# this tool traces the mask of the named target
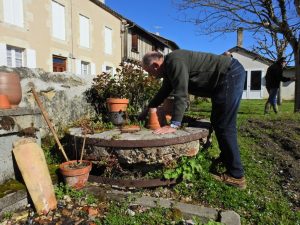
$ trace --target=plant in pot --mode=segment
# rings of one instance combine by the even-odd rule
[[[146,106],[148,102],[153,96],[159,88],[161,83],[160,80],[158,80],[146,75],[140,65],[138,65],[121,63],[119,68],[116,69],[116,74],[113,75],[108,73],[104,73],[97,75],[97,77],[93,79],[93,83],[91,88],[86,91],[86,95],[87,99],[95,108],[96,112],[102,116],[104,122],[110,119],[111,114],[107,114],[107,113],[111,107],[107,105],[107,101],[111,102],[113,98],[128,99],[129,103],[128,107],[125,107],[120,110],[125,113],[122,113],[122,118],[118,117],[121,121],[116,125],[122,125],[130,123],[129,121],[134,119],[141,110]]]
[[[83,156],[87,133],[91,130],[83,125],[82,128],[82,132],[84,136],[83,141],[82,147],[81,149],[80,160],[72,160],[61,163],[59,167],[60,171],[64,178],[64,180],[67,185],[76,189],[80,189],[84,187],[88,179],[89,175],[90,172],[92,168],[92,164],[91,161],[85,160],[83,160]]]
[[[83,144],[81,154],[80,161],[76,160],[69,160],[53,126],[51,122],[50,121],[48,114],[44,108],[36,92],[34,87],[33,86],[32,91],[33,95],[36,101],[47,124],[51,131],[58,146],[66,161],[58,166],[60,167],[60,171],[61,173],[64,177],[65,182],[70,186],[76,189],[79,189],[83,187],[88,179],[89,173],[92,167],[92,163],[90,161],[82,160],[84,147],[85,146],[86,134],[87,134],[89,130],[84,126],[82,127],[84,136]]]

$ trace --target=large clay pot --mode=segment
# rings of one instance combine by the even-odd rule
[[[60,164],[60,171],[64,178],[66,184],[76,189],[80,189],[84,187],[87,181],[89,176],[89,172],[90,172],[92,168],[92,164],[91,162],[86,160],[82,160],[82,167],[78,167],[78,164],[76,160],[71,160]]]
[[[8,99],[7,95],[0,94],[0,109],[10,109],[11,107],[10,103]]]
[[[7,95],[7,96],[12,108],[16,108],[19,104],[21,102],[22,96],[22,91],[20,82],[20,78],[18,74],[14,72],[0,72],[0,94]]]

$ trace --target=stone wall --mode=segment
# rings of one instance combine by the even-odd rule
[[[0,71],[4,71],[8,72],[13,71],[19,74],[21,79],[22,95],[22,100],[19,106],[35,109],[38,107],[31,92],[31,88],[34,87],[39,96],[42,103],[48,114],[50,119],[57,130],[66,126],[75,120],[85,115],[94,115],[96,110],[86,101],[84,92],[91,87],[93,77],[89,76],[84,77],[84,79],[68,72],[46,72],[41,69],[30,69],[25,67],[19,68],[10,68],[3,66],[0,67]],[[41,133],[42,136],[50,132],[47,124],[43,121]]]

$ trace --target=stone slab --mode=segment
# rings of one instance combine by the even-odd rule
[[[42,119],[40,111],[22,107],[18,107],[18,108],[6,110],[0,110],[0,166],[1,169],[0,174],[0,184],[4,183],[7,179],[14,179],[17,177],[15,175],[17,167],[13,159],[12,148],[13,150],[13,143],[18,140],[24,136],[31,137],[35,138],[36,142],[41,146],[41,136],[39,128],[40,128],[42,123]]]
[[[27,192],[24,190],[20,190],[15,192],[14,192],[7,195],[2,198],[0,198],[0,216],[5,212],[10,212],[26,207],[26,206],[28,203]]]
[[[97,186],[89,185],[83,189],[87,191],[102,199],[109,200],[122,201],[130,196],[133,200],[132,205],[136,204],[141,205],[147,207],[156,207],[158,206],[166,208],[175,208],[181,211],[185,219],[191,219],[196,216],[201,218],[202,222],[206,223],[210,220],[221,222],[227,225],[241,225],[240,216],[235,212],[231,210],[226,210],[224,211],[212,208],[199,205],[191,204],[184,203],[175,201],[171,199],[155,198],[156,197],[142,196],[140,198],[139,194],[136,194],[129,191],[117,190],[103,190],[103,188]]]
[[[112,156],[117,156],[119,163],[131,165],[142,163],[149,165],[166,165],[182,156],[193,156],[197,154],[200,148],[200,144],[204,143],[207,140],[208,128],[185,127],[187,128],[177,130],[175,133],[158,135],[153,133],[153,131],[148,129],[143,129],[134,133],[123,133],[118,128],[100,133],[92,134],[87,135],[85,146],[84,159],[88,160],[104,162]],[[83,140],[82,132],[80,128],[70,128],[70,149],[74,150],[70,155],[79,155]]]

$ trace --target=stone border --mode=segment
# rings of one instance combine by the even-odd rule
[[[97,196],[101,195],[101,196],[105,195],[106,198],[111,200],[120,201],[124,200],[128,196],[134,197],[135,199],[132,205],[136,205],[135,204],[147,207],[155,207],[160,206],[166,208],[175,208],[181,211],[185,219],[191,219],[195,216],[201,218],[204,222],[208,222],[210,219],[228,225],[241,225],[240,216],[235,212],[231,210],[220,210],[212,208],[197,205],[178,202],[168,199],[158,198],[146,196],[139,197],[131,192],[120,191],[118,190],[105,191],[101,188],[96,186],[89,185],[84,188],[84,190]],[[23,208],[25,208],[28,203],[28,196],[26,190],[21,190],[16,192],[9,194],[0,199],[0,216],[2,216],[4,212],[8,212],[17,210]]]
[[[166,208],[170,208],[172,207],[180,210],[182,213],[185,219],[191,219],[195,216],[200,218],[205,222],[212,220],[223,223],[227,225],[241,225],[240,216],[235,212],[231,210],[221,210],[202,206],[173,201],[174,200],[168,199],[158,198],[146,196],[139,197],[138,195],[131,192],[127,192],[118,190],[114,190],[103,192],[103,190],[101,191],[99,187],[90,185],[84,188],[87,192],[94,194],[96,196],[101,196],[106,195],[107,198],[111,200],[120,201],[124,200],[127,197],[133,197],[134,199],[133,205],[137,204],[142,206],[149,207],[155,207],[160,206]]]

